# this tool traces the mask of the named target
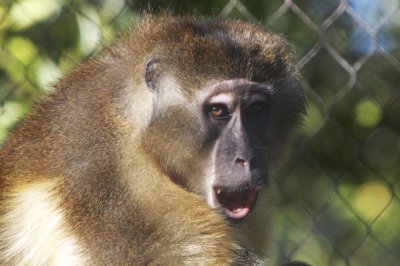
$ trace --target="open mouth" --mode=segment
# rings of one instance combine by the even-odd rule
[[[240,220],[245,218],[249,213],[256,202],[259,188],[251,187],[243,189],[233,188],[214,187],[214,193],[217,200],[224,214],[229,218],[235,220]]]

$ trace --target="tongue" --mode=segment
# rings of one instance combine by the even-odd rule
[[[257,189],[251,188],[241,192],[227,192],[223,190],[216,194],[218,200],[224,212],[229,218],[236,219],[241,219],[245,217],[249,212],[256,199],[257,193]]]

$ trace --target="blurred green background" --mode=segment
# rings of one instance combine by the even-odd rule
[[[95,54],[105,44],[114,40],[117,34],[136,21],[142,10],[153,12],[167,8],[181,14],[190,13],[234,17],[261,23],[273,31],[282,33],[296,49],[307,98],[309,115],[294,141],[289,161],[276,177],[282,196],[277,206],[271,262],[275,265],[291,260],[303,260],[315,265],[400,265],[400,28],[400,0],[297,0],[246,0],[148,1],[136,0],[0,0],[0,143],[4,141],[8,133],[29,110],[38,97],[50,90],[53,82],[83,60]]]

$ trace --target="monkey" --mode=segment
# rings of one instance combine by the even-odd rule
[[[267,31],[261,25],[231,19],[165,15],[144,15],[139,22],[96,56],[82,63],[53,85],[53,90],[42,98],[9,136],[0,152],[0,265],[263,265],[268,256],[272,211],[276,191],[272,174],[282,160],[293,131],[300,124],[305,112],[305,101],[297,68],[294,62],[294,51],[281,36]]]

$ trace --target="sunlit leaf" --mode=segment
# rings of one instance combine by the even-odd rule
[[[29,27],[36,23],[37,23],[60,11],[61,9],[61,5],[60,1],[56,0],[25,0],[19,1],[13,5],[11,10],[10,15],[13,21],[13,27],[18,30],[21,30]]]
[[[355,201],[355,205],[358,211],[367,219],[371,219],[375,218],[386,208],[389,203],[391,199],[391,195],[389,191],[383,184],[376,182],[367,182],[359,187],[356,193]]]
[[[27,65],[30,63],[37,54],[37,50],[33,43],[28,39],[27,38],[17,37],[13,37],[15,38],[11,38],[9,42],[7,43],[7,47],[10,52],[11,55],[22,63],[22,64]]]
[[[368,99],[367,99],[360,101],[357,105],[355,109],[356,122],[362,126],[367,127],[371,127],[375,126],[381,121],[382,115],[382,111],[379,105]]]

